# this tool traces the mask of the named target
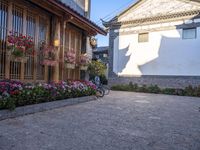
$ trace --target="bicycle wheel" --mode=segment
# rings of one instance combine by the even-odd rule
[[[111,92],[110,91],[109,87],[105,86],[103,86],[103,88],[105,92],[104,94],[107,95]]]
[[[97,95],[96,93],[97,97],[103,97],[105,93],[105,92],[102,88],[98,88],[97,91]]]

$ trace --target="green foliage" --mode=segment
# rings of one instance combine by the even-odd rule
[[[157,94],[161,92],[161,89],[156,85],[151,85],[148,87],[148,91],[149,93],[153,93]]]
[[[176,91],[175,93],[176,90],[172,88],[166,88],[162,90],[162,93],[165,94],[171,95],[175,95]]]
[[[92,61],[89,65],[88,70],[90,74],[90,75],[95,76],[97,75],[100,76],[105,74],[106,67],[102,62],[96,61]]]
[[[0,100],[0,109],[5,109],[14,110],[16,106],[15,101],[15,99],[13,98],[8,98],[5,100]]]
[[[108,81],[105,75],[100,75],[100,80],[102,84],[107,85],[108,83]]]
[[[133,84],[131,81],[128,85],[116,85],[111,87],[111,90],[120,91],[125,91],[142,92],[147,93],[164,94],[172,95],[187,96],[191,96],[200,97],[200,86],[196,87],[189,86],[184,89],[167,88],[162,89],[160,88],[156,85],[152,85],[148,86],[146,85],[138,86],[137,84]]]

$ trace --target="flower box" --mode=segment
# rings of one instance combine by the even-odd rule
[[[11,54],[10,59],[11,61],[16,62],[26,63],[28,61],[28,57],[16,57],[12,55]]]
[[[27,62],[29,57],[23,56],[25,57],[18,57],[11,54],[11,51],[9,51],[8,50],[7,55],[10,59],[11,61],[16,62],[26,63]]]
[[[65,63],[65,67],[68,69],[75,69],[75,64],[69,63]]]
[[[88,68],[88,66],[80,66],[80,70],[85,70],[85,72]]]
[[[54,60],[44,59],[44,62],[43,60],[42,65],[51,66],[56,66],[58,63],[58,61]]]

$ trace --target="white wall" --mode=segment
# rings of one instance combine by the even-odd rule
[[[126,35],[121,35],[114,40],[114,50],[113,71],[117,74],[121,76],[130,76],[153,75],[167,75],[190,76],[200,76],[200,28],[197,28],[197,39],[182,39],[182,30],[173,30],[153,32],[149,33],[149,42],[145,43],[138,43],[138,34]]]

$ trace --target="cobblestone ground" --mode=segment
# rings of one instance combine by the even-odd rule
[[[123,92],[111,92],[110,95],[96,101],[85,103],[44,112],[25,116],[17,118],[0,121],[0,150],[200,150],[200,114],[199,110],[200,104],[200,99],[198,98],[171,96],[135,93]]]

